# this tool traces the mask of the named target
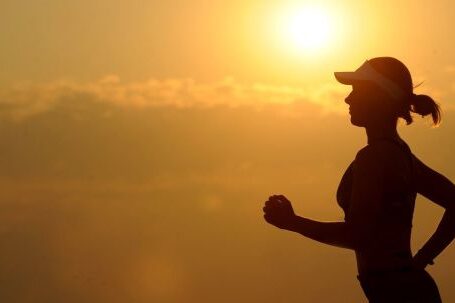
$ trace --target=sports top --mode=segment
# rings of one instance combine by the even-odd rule
[[[364,148],[374,148],[374,144],[392,144],[398,154],[396,158],[392,169],[388,168],[387,177],[384,187],[382,199],[382,207],[370,239],[366,247],[360,251],[356,250],[357,263],[359,272],[364,272],[372,270],[393,269],[411,265],[412,257],[410,246],[412,223],[416,195],[416,191],[413,180],[414,162],[414,157],[408,145],[400,139],[393,139],[385,138],[375,140]],[[355,169],[355,159],[349,166],[345,172],[341,180],[336,194],[338,205],[343,209],[345,216],[345,221],[349,221],[349,211],[350,199],[353,183],[353,172]]]

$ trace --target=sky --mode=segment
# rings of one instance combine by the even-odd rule
[[[454,31],[451,21],[455,15],[455,4],[450,1],[234,1],[120,1],[116,0],[44,1],[2,0],[0,4],[0,298],[4,302],[306,302],[366,302],[356,278],[355,258],[352,251],[326,246],[266,224],[262,217],[262,205],[271,194],[283,194],[291,200],[297,214],[323,221],[342,221],[343,212],[336,204],[335,193],[343,172],[366,142],[364,130],[350,125],[347,105],[343,102],[351,87],[338,84],[333,77],[333,71],[354,70],[369,58],[393,55],[409,67],[418,93],[431,95],[443,108],[443,123],[437,128],[431,127],[429,119],[416,116],[412,125],[399,124],[399,132],[419,159],[454,181],[455,82]],[[318,7],[330,25],[326,39],[318,48],[303,48],[289,37],[289,19],[310,7]],[[444,209],[418,196],[413,224],[412,247],[415,252],[435,230]],[[449,246],[428,269],[438,284],[444,302],[455,301],[453,246]],[[321,23],[305,28],[321,38]]]

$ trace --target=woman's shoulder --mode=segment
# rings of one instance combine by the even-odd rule
[[[397,142],[393,142],[389,140],[377,140],[370,143],[358,151],[355,160],[358,164],[365,164],[369,166],[386,165],[388,164],[392,165],[398,162],[402,162],[405,150],[410,152],[409,148],[405,142],[401,143]]]
[[[395,154],[400,150],[397,144],[391,142],[387,140],[379,140],[372,142],[360,149],[355,157],[366,158],[387,158]]]

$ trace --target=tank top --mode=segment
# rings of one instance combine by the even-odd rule
[[[377,234],[372,235],[371,247],[370,250],[362,253],[362,261],[374,267],[378,260],[383,260],[392,258],[396,264],[406,264],[411,257],[410,247],[410,243],[413,213],[415,204],[416,192],[413,179],[414,171],[414,157],[408,145],[403,140],[387,139],[377,139],[380,140],[385,140],[395,145],[405,153],[410,165],[404,167],[409,168],[404,171],[398,171],[406,182],[400,183],[395,190],[391,191],[385,190],[383,194],[383,204],[378,221],[379,226]],[[348,213],[353,182],[354,159],[345,172],[340,182],[336,195],[338,204],[342,209],[344,213],[346,222]],[[375,144],[376,141],[371,144]]]
[[[346,220],[346,218],[350,203],[350,198],[352,189],[353,175],[353,167],[355,160],[353,160],[348,167],[343,175],[338,187],[336,195],[338,205],[342,208]],[[411,171],[413,173],[414,163],[413,155],[408,145],[404,141],[391,139],[387,138],[377,139],[378,140],[382,140],[390,142],[398,146],[402,151],[406,153],[410,163]],[[415,187],[412,180],[411,183],[411,190],[405,198],[411,198],[416,192]],[[408,223],[412,226],[412,221]]]

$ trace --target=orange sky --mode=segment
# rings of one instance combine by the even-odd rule
[[[45,2],[3,1],[1,9],[0,43],[2,47],[0,83],[8,83],[18,80],[51,80],[68,77],[87,80],[114,73],[128,80],[137,80],[152,77],[191,77],[201,81],[216,80],[226,76],[235,76],[244,81],[271,81],[283,84],[290,83],[304,84],[312,79],[317,80],[331,81],[331,71],[343,68],[349,68],[359,64],[367,58],[382,55],[393,55],[407,63],[412,71],[420,77],[429,78],[437,83],[448,76],[444,74],[444,67],[455,65],[452,55],[453,46],[451,19],[455,4],[450,1],[425,2],[405,1],[342,1],[317,1],[318,5],[338,19],[337,44],[317,58],[305,59],[305,53],[295,55],[291,45],[277,45],[272,29],[281,12],[314,4],[310,1],[213,1],[209,4],[205,1],[131,1],[127,4],[123,1],[82,1],[72,2],[49,0]]]
[[[367,58],[386,55],[397,57],[409,66],[415,83],[426,81],[415,92],[431,94],[444,108],[443,124],[431,129],[428,120],[417,117],[411,126],[400,125],[400,133],[420,159],[455,181],[453,160],[455,121],[455,66],[453,32],[454,3],[449,1],[317,1],[335,20],[334,34],[318,52],[309,53],[276,36],[276,20],[315,1],[118,1],[7,1],[0,3],[0,168],[0,301],[9,302],[271,302],[366,302],[355,277],[355,258],[351,251],[324,246],[301,237],[272,228],[262,220],[262,204],[270,194],[285,193],[299,214],[324,221],[343,220],[342,212],[335,203],[335,192],[343,171],[366,142],[363,130],[350,125],[344,99],[350,88],[336,84],[332,71],[356,69]],[[413,250],[418,249],[436,226],[443,210],[419,197],[413,225]],[[455,301],[453,268],[455,261],[451,245],[428,271],[435,277],[445,302]]]

